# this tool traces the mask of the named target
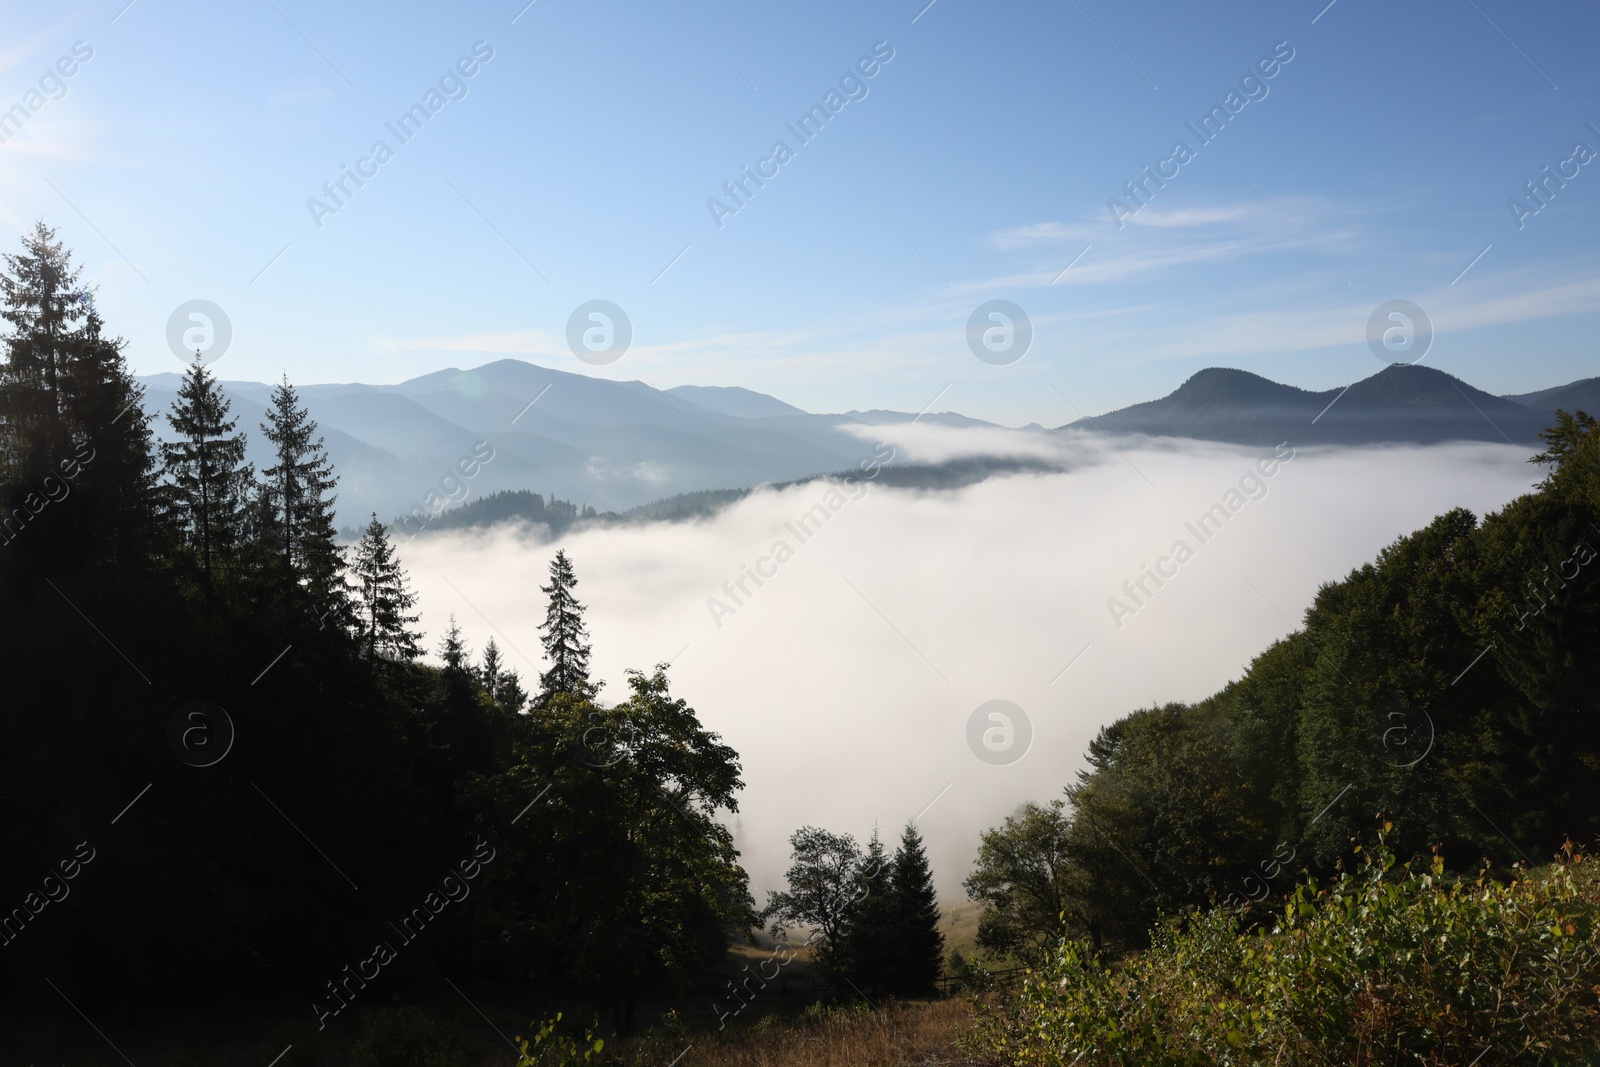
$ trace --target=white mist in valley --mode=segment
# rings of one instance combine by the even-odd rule
[[[1087,743],[1099,728],[1142,705],[1202,698],[1238,676],[1265,646],[1297,627],[1320,584],[1343,577],[1394,539],[1454,506],[1491,511],[1529,489],[1539,476],[1511,446],[1472,444],[1299,452],[1273,465],[1274,450],[1126,441],[1114,447],[1091,438],[1069,438],[1058,446],[1072,470],[995,478],[960,490],[925,492],[823,482],[757,492],[711,519],[588,530],[548,543],[543,529],[506,525],[472,533],[424,535],[400,547],[416,588],[430,648],[453,613],[476,654],[495,635],[531,690],[536,687],[548,559],[562,546],[575,562],[605,699],[626,696],[625,670],[671,660],[672,686],[741,756],[745,781],[735,833],[759,903],[783,881],[790,832],[804,824],[895,840],[907,819],[918,818],[944,898],[957,900],[981,833],[1026,800],[1049,800],[1076,776]],[[980,760],[968,746],[968,722],[978,705],[996,698],[1015,702],[1031,720],[1032,744],[1020,760],[1000,767]],[[962,442],[922,426],[897,444],[903,456],[963,454]],[[1043,436],[1017,433],[1015,452],[1037,458]]]

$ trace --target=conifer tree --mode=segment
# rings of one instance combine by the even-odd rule
[[[404,570],[395,556],[384,526],[373,513],[368,526],[355,548],[351,571],[354,582],[361,644],[369,658],[383,657],[410,662],[421,654],[418,636],[410,628],[419,618],[410,613],[418,598],[411,590]]]
[[[156,449],[143,403],[144,389],[135,380],[122,354],[124,340],[103,335],[103,323],[89,293],[84,293],[84,324],[72,340],[62,401],[77,449],[89,448],[94,460],[84,463],[75,488],[83,531],[96,542],[96,557],[103,562],[120,565],[141,563],[168,548],[166,533],[160,525]]]
[[[439,725],[437,735],[449,750],[453,767],[458,775],[470,772],[488,773],[493,769],[494,737],[489,717],[480,695],[482,691],[479,679],[470,661],[470,654],[453,614],[441,642],[439,653],[444,665],[440,675],[438,702]]]
[[[514,713],[521,712],[529,697],[521,685],[518,673],[505,665],[504,657],[492,636],[486,644],[478,674],[481,684],[490,697],[498,702],[508,711]]]
[[[230,556],[237,547],[244,527],[247,490],[254,473],[245,460],[246,438],[233,433],[237,420],[229,417],[230,402],[200,360],[198,351],[167,417],[179,440],[161,445],[164,472],[169,480],[167,490],[176,527],[195,555],[204,574],[210,577],[217,562]]]
[[[453,614],[449,616],[447,628],[440,644],[440,656],[445,666],[444,672],[447,677],[458,675],[469,676],[468,663],[469,653],[457,622]]]
[[[861,862],[854,874],[853,907],[845,936],[847,967],[855,983],[865,991],[880,992],[894,988],[895,940],[898,933],[898,911],[892,883],[893,859],[887,853],[875,826]]]
[[[10,325],[3,377],[0,381],[0,424],[5,430],[4,473],[11,484],[37,479],[40,469],[49,467],[49,457],[69,440],[62,400],[71,338],[85,314],[88,299],[77,283],[81,270],[71,264],[71,255],[55,237],[55,231],[40,222],[23,239],[23,254],[5,254],[5,270],[0,272],[0,312]]]
[[[260,487],[264,539],[277,579],[278,592],[286,610],[307,600],[319,616],[349,625],[352,621],[343,574],[343,557],[335,541],[334,509],[336,478],[316,426],[286,378],[273,392],[267,422],[261,427],[275,454],[275,463],[264,471]]]
[[[516,671],[510,670],[503,677],[495,697],[505,710],[513,714],[521,714],[529,702],[529,695],[521,684],[520,677]]]
[[[23,253],[4,256],[5,268],[0,274],[0,313],[11,326],[0,371],[0,481],[9,487],[0,503],[0,518],[9,539],[44,511],[46,501],[55,501],[46,523],[56,532],[31,538],[32,547],[58,558],[80,558],[115,564],[141,564],[164,549],[156,513],[153,444],[141,402],[143,391],[133,378],[122,355],[123,341],[105,335],[90,289],[78,286],[79,270],[49,227],[40,222],[23,240]]]
[[[930,867],[921,837],[913,822],[908,822],[891,866],[890,887],[895,913],[894,959],[892,989],[902,995],[924,995],[933,992],[942,968],[944,937],[938,928],[940,913]]]
[[[504,681],[505,670],[499,648],[492,636],[486,644],[478,674],[485,691],[492,697],[496,697],[498,690]]]
[[[591,699],[601,687],[589,680],[588,665],[591,652],[583,619],[584,606],[572,595],[577,580],[570,560],[561,549],[550,563],[550,584],[540,588],[549,598],[546,620],[541,626],[543,647],[552,667],[540,676],[539,705],[547,704],[555,695],[565,693]]]

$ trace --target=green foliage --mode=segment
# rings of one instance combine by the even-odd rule
[[[1063,800],[1053,800],[1046,806],[1026,802],[999,827],[983,832],[973,869],[964,884],[968,897],[985,905],[979,917],[977,944],[996,954],[1031,956],[1053,945],[1063,935],[1065,914],[1070,905],[1068,879],[1072,870],[1067,851],[1067,836],[1070,825]]]
[[[449,1027],[436,1021],[420,1009],[409,1007],[384,1007],[368,1015],[363,1021],[360,1035],[351,1053],[351,1067],[467,1067],[471,1063],[467,1050]]]
[[[1279,900],[1302,870],[1327,877],[1374,812],[1400,826],[1392,845],[1405,855],[1436,845],[1460,861],[1486,857],[1500,868],[1555,847],[1567,834],[1586,839],[1600,830],[1600,655],[1600,426],[1582,412],[1560,415],[1536,461],[1548,470],[1541,487],[1480,520],[1465,509],[1451,510],[1384,549],[1375,560],[1320,588],[1301,628],[1258,656],[1243,677],[1204,701],[1139,710],[1102,730],[1089,746],[1087,764],[1056,817],[1031,807],[985,835],[968,893],[988,905],[979,928],[990,948],[1049,944],[1064,931],[1118,951],[1142,947],[1155,917],[1218,900]]]
[[[799,1026],[807,1028],[822,1028],[833,1022],[864,1018],[870,1016],[874,1009],[868,1004],[859,1000],[843,1004],[830,1004],[819,1001],[810,1004],[800,1012],[796,1020]]]
[[[942,969],[944,940],[938,926],[940,916],[931,871],[918,830],[908,822],[898,850],[888,858],[875,830],[865,855],[849,834],[838,835],[817,827],[803,827],[790,837],[794,860],[786,874],[787,890],[772,891],[762,918],[771,922],[774,935],[783,936],[798,926],[812,929],[806,941],[841,996],[847,982],[857,989],[906,996],[930,995]]]
[[[849,956],[848,927],[854,916],[859,897],[869,890],[862,880],[860,848],[850,834],[836,834],[818,827],[806,826],[792,833],[790,841],[794,857],[785,877],[789,889],[771,891],[763,917],[771,923],[774,935],[782,936],[795,927],[811,927],[815,932],[809,941],[824,969],[839,986],[846,973]]]
[[[757,919],[730,831],[713,817],[719,811],[737,811],[736,792],[742,787],[737,754],[701,726],[693,709],[671,695],[663,665],[654,674],[629,673],[630,699],[610,708],[599,708],[583,697],[565,692],[510,723],[511,741],[503,769],[469,786],[466,804],[481,816],[485,835],[517,820],[517,833],[504,844],[505,857],[487,871],[492,910],[483,918],[502,935],[482,946],[485,956],[531,975],[564,981],[610,1007],[618,1030],[626,1029],[633,1006],[646,991],[681,992],[692,975],[721,958],[730,932],[747,930]]]
[[[1343,872],[1325,889],[1309,878],[1289,897],[1280,920],[1269,930],[1246,930],[1232,910],[1214,909],[1159,926],[1147,951],[1114,965],[1077,940],[1062,940],[1052,962],[1030,975],[1019,992],[981,1014],[968,1049],[988,1061],[1027,1067],[1317,1063],[1351,1064],[1592,1063],[1600,1038],[1600,869],[1570,849],[1555,865],[1501,883],[1484,872],[1476,879],[1451,878],[1437,856],[1427,863],[1397,865],[1384,833],[1354,873]]]
[[[604,1040],[595,1036],[594,1030],[598,1023],[584,1029],[582,1038],[575,1037],[575,1032],[562,1032],[559,1028],[563,1015],[559,1011],[553,1018],[542,1021],[531,1042],[518,1036],[516,1040],[521,1054],[517,1067],[576,1067],[583,1064],[599,1063],[605,1044]]]
[[[1089,769],[1067,793],[1072,808],[1058,874],[1066,893],[1063,921],[1100,944],[1139,945],[1153,915],[1196,902],[1228,872],[1250,864],[1271,831],[1260,817],[1266,806],[1263,787],[1246,776],[1231,754],[1226,724],[1210,709],[1173,704],[1138,712],[1102,730],[1089,749]]]

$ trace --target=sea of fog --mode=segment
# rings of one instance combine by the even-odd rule
[[[475,653],[495,635],[531,690],[537,683],[547,564],[559,546],[574,560],[594,645],[593,669],[612,701],[626,697],[625,670],[671,660],[672,687],[741,755],[745,785],[733,826],[758,902],[782,882],[791,831],[808,823],[865,837],[876,824],[891,839],[914,816],[925,836],[941,893],[957,901],[981,832],[1027,800],[1047,800],[1075,778],[1087,742],[1100,727],[1141,706],[1204,697],[1239,675],[1257,653],[1298,625],[1321,583],[1342,577],[1393,540],[1452,506],[1491,511],[1531,488],[1538,473],[1507,443],[1294,451],[1084,437],[1059,441],[1019,432],[1007,442],[917,425],[894,441],[901,459],[936,460],[973,452],[1056,453],[1070,470],[991,479],[961,490],[926,493],[822,482],[754,494],[711,520],[587,531],[549,542],[543,528],[503,526],[473,533],[424,535],[402,546],[431,646],[454,614]],[[1011,701],[1024,712],[1033,737],[1019,759],[1021,723],[1008,736],[998,719],[968,730],[976,708],[992,700]]]

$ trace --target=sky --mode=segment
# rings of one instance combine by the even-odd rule
[[[698,0],[544,0],[451,5],[118,0],[7,7],[0,64],[0,245],[11,246],[39,218],[60,229],[138,374],[182,369],[166,335],[187,301],[208,300],[225,314],[232,337],[217,372],[227,379],[388,382],[511,356],[616,379],[757,388],[814,412],[929,404],[1012,425],[1054,425],[1167,393],[1203,366],[1234,365],[1306,388],[1332,388],[1382,369],[1366,338],[1373,311],[1390,300],[1411,300],[1432,324],[1426,362],[1497,394],[1531,391],[1595,374],[1594,333],[1599,320],[1600,72],[1591,55],[1600,9],[1571,1],[1524,8],[1503,0],[1126,5],[1102,0],[981,5],[962,0],[739,5]],[[622,309],[632,340],[612,363],[579,361],[568,322],[594,299]],[[1005,359],[983,360],[969,323],[993,299],[1022,310]],[[420,130],[396,126],[416,103]]]

